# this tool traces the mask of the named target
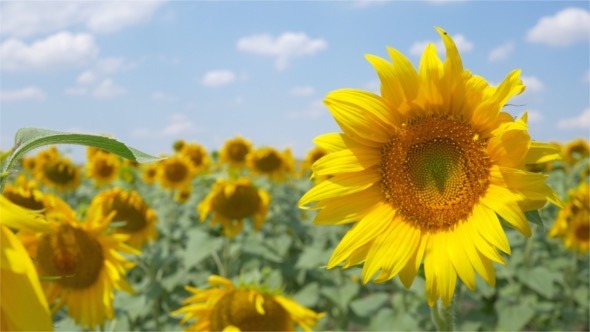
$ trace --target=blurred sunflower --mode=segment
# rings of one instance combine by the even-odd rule
[[[114,222],[126,222],[123,226],[115,228],[115,232],[130,235],[126,242],[133,247],[139,249],[146,243],[156,238],[157,232],[155,225],[158,219],[154,210],[148,206],[137,192],[133,191],[125,191],[120,188],[115,188],[101,192],[93,198],[87,212],[89,216],[99,218],[107,218]]]
[[[41,182],[60,191],[65,191],[75,189],[80,185],[81,180],[81,176],[79,167],[73,164],[69,158],[59,156],[55,158],[42,162],[39,166],[38,172],[36,174],[36,178]]]
[[[49,304],[53,304],[53,313],[66,304],[69,314],[76,323],[86,329],[92,329],[104,324],[107,319],[112,319],[114,314],[113,307],[114,290],[119,289],[129,292],[134,292],[125,279],[125,273],[135,265],[120,254],[140,254],[136,250],[122,243],[128,236],[120,234],[107,235],[104,231],[110,221],[108,218],[95,218],[82,222],[64,214],[51,214],[46,215],[53,232],[46,234],[37,234],[26,231],[22,231],[18,234],[34,261],[40,277],[60,277],[53,281],[41,282]]]
[[[295,162],[290,149],[287,149],[282,153],[271,147],[263,147],[253,151],[247,155],[247,162],[249,167],[255,174],[259,174],[267,176],[272,179],[277,180],[285,179],[287,175],[291,174],[293,171]]]
[[[35,268],[26,250],[11,229],[16,230],[21,229],[33,232],[47,232],[52,230],[39,213],[24,209],[8,200],[4,196],[0,196],[0,290],[0,331],[53,331],[51,314]]]
[[[226,140],[223,145],[220,151],[220,161],[227,164],[231,167],[238,168],[246,166],[246,157],[252,150],[252,143],[249,141],[239,136],[234,138]]]
[[[325,149],[318,146],[315,146],[308,151],[304,160],[301,166],[301,171],[302,175],[310,170],[312,165],[318,160],[327,154],[327,152]]]
[[[177,190],[175,194],[175,201],[179,203],[185,203],[190,197],[192,193],[192,188],[191,186],[187,186]]]
[[[169,189],[175,189],[182,188],[190,184],[195,174],[195,169],[189,157],[181,154],[176,154],[165,159],[158,163],[158,177],[162,186]]]
[[[36,174],[38,164],[37,159],[36,157],[24,157],[21,159],[21,163],[24,169],[28,172],[34,176],[35,172]]]
[[[57,213],[66,214],[72,217],[75,216],[75,211],[62,199],[58,196],[51,194],[42,192],[38,189],[35,180],[27,180],[22,174],[17,178],[16,185],[6,185],[2,195],[11,202],[23,208],[38,211],[45,216],[49,213]]]
[[[570,142],[565,145],[564,150],[564,160],[570,164],[574,164],[583,159],[583,158],[587,158],[590,154],[590,146],[587,140],[582,138],[580,138]]]
[[[202,145],[195,143],[185,143],[181,148],[179,153],[188,157],[192,163],[193,167],[196,172],[200,172],[206,169],[210,165],[211,161],[206,149]]]
[[[565,203],[564,208],[560,210],[553,226],[547,235],[550,237],[558,237],[562,239],[566,247],[580,253],[587,253],[590,249],[590,187],[586,182],[582,182],[571,192],[569,200]]]
[[[204,221],[209,213],[213,213],[212,224],[221,223],[225,236],[232,237],[241,231],[244,218],[253,218],[255,230],[259,230],[262,226],[267,215],[270,198],[269,194],[265,191],[254,186],[249,179],[243,178],[236,180],[228,180],[218,179],[212,188],[210,194],[197,206],[197,211],[200,215],[201,221]]]
[[[185,141],[181,139],[182,140],[178,140],[173,143],[173,150],[176,152],[180,152],[183,147],[186,143]]]
[[[512,71],[498,87],[489,86],[485,80],[463,69],[461,58],[453,41],[442,29],[437,28],[446,48],[446,61],[440,61],[433,43],[426,47],[417,72],[403,53],[391,48],[387,49],[393,62],[371,55],[365,57],[375,68],[381,80],[381,96],[361,90],[343,89],[329,93],[325,102],[343,132],[322,135],[314,140],[317,145],[329,152],[311,168],[316,176],[333,175],[307,192],[300,200],[300,206],[320,209],[314,221],[318,224],[355,223],[335,248],[327,267],[332,268],[344,262],[344,268],[364,262],[362,278],[365,284],[380,270],[375,282],[384,282],[398,275],[406,288],[411,285],[423,259],[428,303],[432,307],[439,297],[446,307],[453,297],[457,276],[473,291],[475,284],[475,270],[491,285],[495,285],[495,274],[492,262],[505,263],[498,250],[510,255],[510,246],[499,219],[498,215],[526,236],[532,235],[524,211],[542,208],[548,200],[555,204],[560,204],[559,198],[545,183],[546,176],[525,171],[523,166],[559,159],[559,151],[552,146],[531,140],[527,130],[526,115],[517,121],[501,110],[510,97],[524,90],[519,70]]]
[[[156,163],[145,164],[141,165],[142,179],[146,184],[152,184],[156,181],[158,176],[158,172],[160,165],[158,162],[154,162]]]
[[[88,160],[86,166],[86,176],[95,180],[95,183],[100,186],[108,184],[115,180],[118,176],[121,165],[120,158],[115,154],[108,152],[99,150],[91,155]]]
[[[184,288],[194,295],[182,302],[185,306],[173,312],[174,315],[184,315],[181,321],[181,325],[191,320],[196,321],[187,327],[186,331],[295,331],[296,325],[306,331],[310,331],[324,315],[324,313],[317,313],[284,296],[278,291],[272,291],[255,284],[244,284],[235,286],[230,280],[213,274],[208,280],[212,288],[208,289],[200,289],[189,286]]]

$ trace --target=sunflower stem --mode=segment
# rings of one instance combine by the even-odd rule
[[[432,318],[438,331],[453,331],[455,326],[454,321],[454,296],[449,304],[450,305],[445,306],[440,298],[434,307],[431,307]]]

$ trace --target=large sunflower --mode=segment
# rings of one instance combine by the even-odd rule
[[[200,289],[188,286],[184,287],[193,295],[184,301],[185,306],[172,313],[176,315],[184,314],[181,325],[190,320],[196,320],[186,330],[190,331],[294,331],[296,324],[306,331],[310,331],[325,314],[317,313],[282,295],[278,292],[272,292],[260,286],[247,284],[235,286],[229,279],[214,275],[209,277],[208,282],[214,288],[206,289]]]
[[[531,231],[524,211],[542,208],[547,200],[559,205],[559,198],[545,183],[546,176],[525,171],[523,166],[559,158],[559,151],[551,145],[531,141],[527,128],[526,115],[517,121],[501,110],[510,97],[524,90],[519,70],[512,71],[499,86],[489,86],[485,80],[463,69],[461,58],[453,41],[442,29],[438,29],[446,48],[446,60],[441,62],[433,44],[427,45],[417,72],[408,59],[395,49],[388,49],[392,62],[370,55],[366,58],[375,68],[381,80],[381,96],[365,91],[345,89],[329,93],[325,102],[343,132],[319,136],[315,142],[329,153],[312,166],[315,175],[334,175],[310,190],[300,199],[300,206],[321,209],[314,220],[318,224],[355,223],[335,249],[327,267],[332,268],[344,262],[344,268],[364,262],[362,278],[366,284],[379,271],[375,281],[382,282],[398,275],[405,286],[409,288],[423,260],[428,302],[431,307],[440,297],[445,305],[449,304],[454,292],[457,276],[472,290],[475,286],[475,270],[492,286],[496,281],[492,262],[505,263],[498,250],[510,255],[510,247],[499,217],[528,237]]]
[[[136,254],[140,253],[123,243],[127,235],[118,234],[111,235],[103,233],[109,222],[109,218],[97,218],[89,219],[83,223],[65,214],[57,214],[51,213],[46,215],[52,229],[52,233],[44,234],[37,234],[21,231],[19,236],[35,262],[39,275],[43,277],[59,278],[55,280],[41,282],[49,303],[53,305],[52,311],[58,310],[61,306],[66,305],[69,314],[75,322],[84,328],[91,329],[103,324],[108,319],[112,319],[114,314],[113,307],[114,290],[119,289],[132,292],[132,288],[125,279],[125,274],[134,264],[120,254]]]
[[[33,232],[50,232],[50,226],[42,219],[40,214],[22,208],[0,195],[0,290],[0,331],[48,331],[53,330],[51,316],[46,299],[41,287],[36,270],[27,252],[12,230],[23,229]]]
[[[219,154],[221,162],[226,163],[231,167],[239,168],[245,166],[246,162],[246,157],[252,150],[252,143],[249,141],[239,136],[235,137],[236,138],[226,140],[223,145],[221,149]]]
[[[553,226],[547,236],[561,238],[567,248],[582,253],[588,252],[590,248],[590,187],[586,182],[582,182],[578,186],[571,194],[570,198],[566,203],[563,209],[559,211],[558,215]]]
[[[88,215],[98,214],[96,218],[105,218],[109,217],[113,222],[124,222],[124,225],[115,228],[116,232],[129,235],[129,237],[126,242],[135,248],[139,249],[146,243],[156,237],[157,233],[155,225],[158,219],[155,211],[146,204],[138,193],[134,191],[125,191],[120,188],[114,188],[99,193],[92,201],[88,210]]]
[[[213,224],[220,223],[226,236],[233,237],[242,230],[244,218],[253,218],[254,222],[254,228],[257,230],[261,228],[267,215],[270,198],[269,194],[265,191],[254,186],[248,178],[242,178],[237,180],[228,180],[218,179],[212,188],[210,194],[197,206],[197,211],[200,215],[201,221],[204,221],[208,214],[213,212]]]

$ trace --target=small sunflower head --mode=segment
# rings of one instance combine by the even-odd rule
[[[176,152],[180,152],[186,143],[184,140],[180,139],[181,140],[176,140],[173,144],[173,150]]]
[[[237,168],[245,166],[246,162],[246,157],[252,150],[252,143],[244,138],[238,136],[232,139],[228,139],[224,144],[220,151],[220,161],[229,165]]]
[[[175,201],[179,203],[184,203],[189,199],[190,199],[192,192],[192,188],[191,186],[187,186],[177,190],[175,194]]]
[[[188,156],[181,154],[176,154],[166,159],[165,159],[158,163],[158,177],[162,186],[169,189],[177,189],[189,185],[193,178],[196,172],[191,160]]]
[[[249,167],[254,173],[264,175],[273,179],[278,180],[285,179],[287,175],[293,173],[295,161],[289,148],[281,153],[277,150],[271,147],[262,147],[248,154],[247,161]]]
[[[185,143],[182,147],[179,153],[185,156],[190,160],[195,171],[200,172],[206,169],[211,163],[210,158],[206,149],[202,145],[195,143]]]
[[[228,279],[214,275],[209,277],[209,284],[213,287],[208,289],[199,289],[187,286],[186,288],[193,296],[184,301],[185,306],[172,313],[186,315],[180,322],[184,323],[193,318],[197,320],[187,328],[192,331],[208,330],[213,331],[232,330],[249,331],[294,331],[296,324],[306,331],[310,331],[324,315],[304,307],[296,302],[281,295],[279,291],[270,291],[265,287],[255,284],[241,284],[236,286]]]
[[[102,150],[98,150],[91,155],[86,165],[86,173],[87,177],[94,179],[97,185],[105,185],[110,183],[115,180],[118,176],[121,165],[120,158],[116,155]]]
[[[567,248],[580,253],[587,253],[590,249],[590,186],[584,181],[578,185],[578,187],[570,191],[569,199],[565,204],[564,208],[560,210],[554,223],[547,236],[561,238]]]
[[[24,169],[28,172],[33,175],[36,173],[38,167],[38,162],[36,157],[24,157],[21,159],[21,163]]]
[[[141,171],[142,179],[146,184],[153,184],[158,178],[158,174],[160,166],[160,165],[157,161],[156,163],[144,164],[140,166]]]
[[[583,159],[588,157],[590,154],[590,146],[587,140],[582,138],[574,140],[565,145],[564,150],[564,160],[572,165]]]
[[[88,210],[88,215],[97,218],[107,220],[111,220],[111,222],[123,222],[123,225],[115,228],[115,232],[129,235],[127,243],[135,248],[140,248],[146,243],[152,240],[156,237],[157,233],[155,226],[158,218],[154,210],[148,206],[137,192],[133,191],[125,191],[119,188],[114,188],[109,190],[99,193],[92,201]]]
[[[243,178],[236,180],[227,180],[219,179],[214,185],[210,193],[197,207],[197,211],[200,215],[201,221],[205,219],[209,213],[214,213],[213,222],[220,222],[227,237],[233,237],[242,230],[242,219],[247,218],[253,218],[254,222],[254,228],[257,230],[261,228],[267,215],[270,197],[266,191],[259,189],[251,183],[249,179]]]
[[[81,181],[81,174],[79,167],[73,164],[73,163],[69,158],[61,157],[56,157],[42,162],[39,166],[39,170],[36,175],[37,179],[41,182],[60,191],[65,191],[74,189],[78,187]]]

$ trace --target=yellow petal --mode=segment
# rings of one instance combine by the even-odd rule
[[[404,103],[405,94],[400,81],[396,74],[397,74],[393,64],[379,57],[371,55],[366,55],[365,57],[376,70],[381,82],[381,94],[383,98],[390,106],[393,109],[397,108],[403,101]]]
[[[321,202],[321,209],[314,219],[314,223],[319,225],[334,224],[334,225],[352,222],[360,220],[363,216],[379,202],[383,199],[379,184],[376,184],[363,191],[345,196],[325,200]]]
[[[365,148],[370,148],[370,147],[352,139],[346,135],[341,133],[328,133],[316,137],[313,141],[317,146],[322,148],[328,153],[330,153],[346,149]]]
[[[465,250],[465,247],[471,245],[472,238],[463,233],[463,225],[458,225],[454,230],[447,232],[448,241],[447,242],[447,251],[452,264],[455,270],[461,279],[469,289],[473,291],[475,288],[475,275],[473,267]]]
[[[544,163],[548,162],[562,159],[562,154],[561,149],[558,145],[554,144],[532,141],[529,149],[525,159],[525,164],[535,164]]]
[[[333,175],[343,173],[356,172],[361,171],[376,165],[381,161],[381,151],[378,149],[363,148],[365,149],[347,149],[327,154],[312,165],[312,170],[317,176],[328,175]]]
[[[494,211],[498,214],[511,225],[521,232],[524,236],[531,237],[531,230],[527,219],[517,202],[518,197],[515,196],[510,190],[503,187],[492,184],[489,185],[486,195],[480,200],[483,204]]]
[[[417,72],[410,60],[403,54],[394,48],[388,47],[387,50],[390,57],[393,63],[393,68],[395,76],[400,83],[405,96],[405,100],[409,101],[413,101],[416,97],[419,90],[420,80]]]
[[[512,254],[508,240],[499,220],[494,212],[488,208],[479,204],[474,207],[473,215],[467,223],[472,224],[482,237],[497,248],[508,254]]]

